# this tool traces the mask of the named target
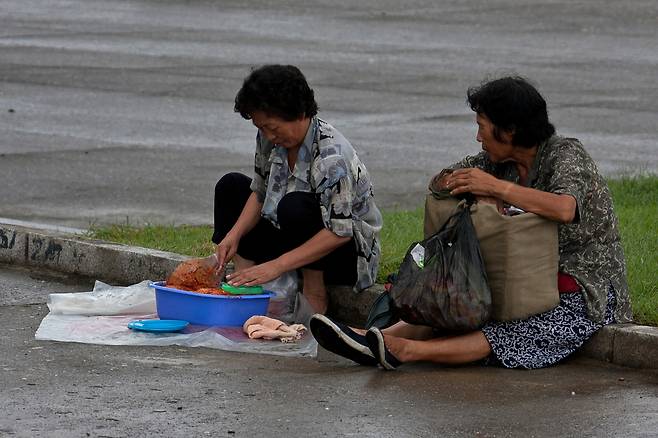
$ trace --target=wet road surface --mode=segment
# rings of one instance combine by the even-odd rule
[[[213,185],[222,174],[234,170],[252,173],[255,128],[232,111],[234,95],[251,67],[265,63],[293,63],[304,71],[315,90],[322,117],[334,124],[356,147],[373,176],[378,204],[385,208],[420,206],[429,176],[466,154],[478,152],[473,115],[464,102],[466,89],[488,76],[516,73],[532,78],[548,99],[550,115],[560,133],[580,138],[607,176],[624,172],[657,171],[658,91],[655,82],[658,59],[658,3],[651,1],[620,2],[591,0],[568,2],[474,1],[306,1],[237,1],[1,0],[0,5],[0,199],[0,216],[83,228],[102,223],[211,223]]]
[[[90,281],[0,266],[0,315],[4,328],[0,341],[0,405],[4,406],[0,421],[0,436],[41,437],[101,436],[115,437],[151,435],[177,437],[202,436],[342,436],[397,437],[437,436],[454,437],[653,437],[658,429],[658,372],[640,371],[579,358],[549,369],[522,371],[474,366],[444,368],[427,364],[408,365],[393,373],[357,366],[321,349],[318,360],[234,353],[202,348],[105,346],[33,340],[36,329],[48,310],[44,303],[48,293],[91,290]]]

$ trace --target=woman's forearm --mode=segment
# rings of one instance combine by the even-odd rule
[[[527,212],[531,212],[551,220],[562,223],[570,223],[575,219],[577,203],[574,197],[566,194],[556,194],[522,186],[508,181],[498,180],[500,182],[495,185],[492,195]]]
[[[534,213],[547,219],[562,223],[570,223],[575,219],[577,203],[574,197],[566,194],[556,194],[522,186],[505,180],[499,179],[488,173],[476,168],[466,168],[456,170],[448,176],[445,182],[446,188],[450,190],[452,195],[456,195],[469,192],[477,196],[486,196],[498,198],[525,211]]]
[[[320,259],[351,240],[351,237],[341,237],[335,234],[326,228],[321,230],[307,241],[298,247],[282,255],[276,259],[277,263],[287,271],[301,267],[314,262]]]
[[[257,193],[252,192],[247,201],[237,221],[229,232],[229,234],[233,234],[240,238],[253,229],[260,219],[262,204],[258,199]]]

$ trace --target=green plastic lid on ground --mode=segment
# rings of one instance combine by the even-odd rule
[[[226,283],[222,283],[221,286],[222,289],[230,294],[237,295],[258,295],[263,293],[263,289],[262,286],[233,286]]]

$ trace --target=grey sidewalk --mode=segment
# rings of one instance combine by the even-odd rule
[[[46,229],[33,228],[22,225],[0,223],[0,263],[30,266],[85,276],[117,284],[133,284],[146,279],[157,280],[165,278],[177,264],[189,257],[172,253],[90,239],[83,236],[60,231],[56,228]],[[621,324],[603,327],[583,348],[582,355],[624,366],[643,368],[658,368],[658,328],[631,324]],[[358,324],[364,322],[370,304],[384,288],[380,285],[376,285],[358,294],[353,294],[349,287],[334,287],[329,290],[331,304],[330,313],[347,322]]]

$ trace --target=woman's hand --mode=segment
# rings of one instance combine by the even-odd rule
[[[229,232],[225,237],[216,247],[216,254],[218,265],[217,272],[222,272],[226,269],[226,264],[231,260],[236,253],[239,245],[240,238],[235,235]]]
[[[227,276],[228,283],[233,286],[253,286],[262,284],[270,281],[282,275],[285,271],[284,267],[282,267],[277,259],[257,265],[232,273]]]
[[[450,176],[454,169],[444,169],[439,173],[434,176],[431,180],[429,184],[430,190],[437,193],[448,189],[448,180]]]
[[[240,240],[244,235],[254,228],[260,219],[260,214],[262,207],[262,203],[258,199],[258,194],[252,191],[239,217],[234,225],[221,242],[216,246],[216,253],[218,265],[217,272],[222,273],[228,263],[237,252]]]
[[[503,182],[492,175],[476,168],[466,168],[462,169],[458,169],[445,177],[446,188],[451,190],[450,195],[457,195],[463,193],[471,193],[475,195],[480,196],[500,198],[500,187]]]

